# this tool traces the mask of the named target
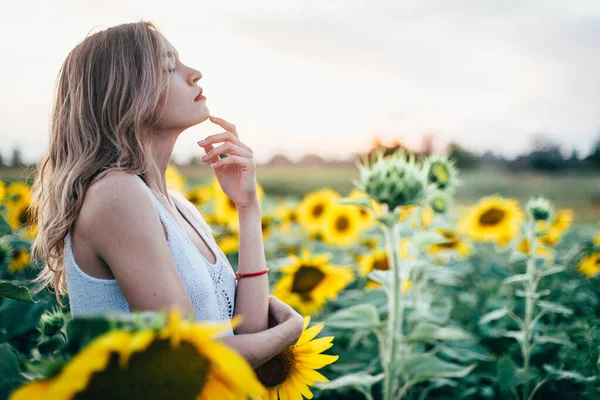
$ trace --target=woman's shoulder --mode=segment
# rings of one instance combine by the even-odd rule
[[[104,227],[110,230],[110,224],[119,222],[119,226],[125,223],[134,222],[139,227],[148,221],[147,216],[154,212],[154,206],[144,184],[134,175],[118,170],[111,170],[94,180],[85,193],[83,202],[77,218],[84,233],[95,234],[97,228]]]

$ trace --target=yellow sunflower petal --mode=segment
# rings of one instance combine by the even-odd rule
[[[320,353],[329,348],[333,346],[332,341],[334,339],[333,335],[328,337],[324,337],[310,341],[310,342],[297,346],[295,350],[300,353]]]
[[[308,385],[312,385],[317,382],[328,382],[329,380],[323,375],[317,371],[310,369],[301,369],[297,371],[302,377],[302,378]]]
[[[319,322],[321,323],[316,324],[310,328],[304,330],[295,346],[301,346],[305,344],[313,339],[320,333],[324,326],[324,322]]]
[[[10,395],[9,400],[31,400],[42,399],[46,395],[48,388],[55,381],[52,379],[49,380],[32,382],[19,388]]]
[[[291,377],[290,376],[292,385],[297,392],[308,399],[312,399],[313,395],[306,384],[301,379],[298,375],[294,373]]]
[[[296,360],[298,364],[305,368],[319,369],[336,361],[339,359],[339,356],[326,355],[320,354],[313,354],[309,355],[297,354],[296,356]]]

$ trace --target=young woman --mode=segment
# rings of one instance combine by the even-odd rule
[[[256,190],[255,165],[251,149],[240,140],[235,126],[220,118],[210,116],[202,90],[197,84],[202,77],[200,72],[182,63],[176,50],[152,23],[143,21],[112,27],[88,36],[69,53],[59,73],[52,117],[49,150],[39,169],[33,188],[39,232],[32,249],[46,264],[37,280],[51,285],[59,296],[68,293],[71,311],[74,316],[100,312],[124,312],[178,308],[186,315],[201,321],[230,320],[235,314],[243,317],[241,325],[225,334],[224,342],[239,352],[254,366],[260,365],[296,341],[304,327],[302,317],[286,305],[268,294],[266,267],[261,230],[261,212]],[[212,237],[211,230],[195,207],[181,194],[167,188],[166,172],[175,142],[184,130],[208,119],[221,127],[223,132],[209,136],[199,143],[222,189],[236,205],[239,217],[239,280]]]

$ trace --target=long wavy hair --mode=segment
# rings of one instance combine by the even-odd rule
[[[87,188],[109,170],[118,169],[143,176],[154,160],[146,137],[152,133],[160,118],[157,112],[162,93],[167,93],[169,52],[164,38],[153,23],[143,20],[108,28],[88,35],[69,53],[59,71],[56,83],[50,126],[49,150],[37,169],[32,187],[34,217],[38,225],[38,234],[32,245],[31,254],[43,262],[43,269],[32,282],[43,283],[36,292],[49,285],[54,288],[58,302],[62,305],[60,296],[67,293],[64,265],[64,249],[65,237],[80,211]]]

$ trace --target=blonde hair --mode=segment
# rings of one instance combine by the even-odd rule
[[[32,256],[40,258],[45,265],[33,282],[44,282],[37,292],[51,285],[61,306],[60,296],[67,293],[64,265],[64,246],[66,234],[73,225],[82,205],[86,189],[109,170],[116,169],[142,176],[149,168],[153,158],[145,136],[152,133],[160,117],[156,111],[161,100],[161,95],[168,87],[168,73],[165,69],[165,59],[169,55],[165,40],[153,23],[142,20],[108,28],[87,36],[69,53],[59,71],[56,83],[50,130],[49,150],[37,169],[32,187],[34,212],[38,227],[38,234],[32,245]]]

